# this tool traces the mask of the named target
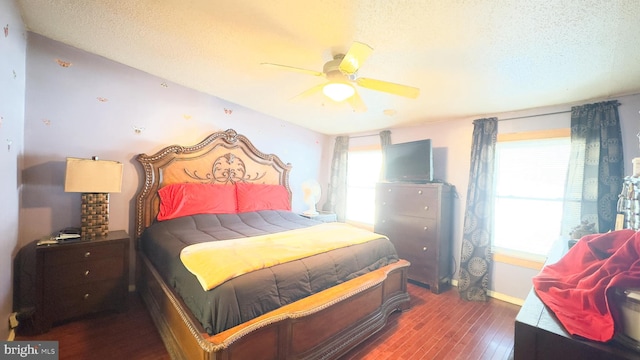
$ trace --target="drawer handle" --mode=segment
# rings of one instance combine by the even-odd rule
[[[425,247],[427,246],[423,247],[422,251],[423,249],[423,251],[427,251],[427,247]]]
[[[84,255],[85,258],[89,257],[91,254],[90,250],[89,252],[88,250]]]
[[[429,209],[429,206],[425,206],[424,209],[426,211],[430,210]]]
[[[424,226],[424,231],[427,231],[429,229],[428,226]],[[87,272],[88,272],[88,271],[87,270]]]
[[[382,223],[385,223],[387,221],[384,219],[383,218]]]
[[[90,272],[91,271],[87,270],[84,272],[84,276],[88,276]]]
[[[86,300],[89,298],[90,294],[89,293],[85,293],[87,294],[84,294],[83,299]]]
[[[419,190],[418,193],[419,194],[421,195],[423,193],[422,190]]]
[[[386,205],[386,202],[383,201],[382,204],[383,206]]]

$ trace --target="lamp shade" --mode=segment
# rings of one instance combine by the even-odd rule
[[[121,192],[123,165],[121,162],[92,159],[67,158],[65,178],[65,192],[98,193],[117,193]]]

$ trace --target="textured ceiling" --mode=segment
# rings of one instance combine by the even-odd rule
[[[562,1],[534,0],[493,1],[481,0],[454,1],[330,0],[317,1],[283,0],[264,1],[248,0],[220,1],[205,0],[18,0],[28,30],[171,81],[319,132],[329,134],[353,133],[561,104],[587,101],[640,92],[640,0],[568,0]],[[359,71],[360,76],[415,86],[422,90],[415,100],[361,88],[357,89],[368,108],[367,113],[356,113],[345,103],[334,103],[320,93],[305,99],[290,99],[325,80],[319,77],[262,66],[262,61],[320,71],[333,54],[346,52],[353,41],[365,42],[375,50]]]

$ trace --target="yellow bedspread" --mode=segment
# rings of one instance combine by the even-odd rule
[[[317,225],[307,228],[292,230],[279,233],[238,239],[207,242],[188,246],[181,251],[181,259],[186,268],[195,275],[204,289],[209,290],[230,279],[252,271],[299,259],[331,250],[361,243],[384,237],[384,236],[346,224],[334,222]]]

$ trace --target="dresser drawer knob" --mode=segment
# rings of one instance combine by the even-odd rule
[[[90,272],[91,271],[87,270],[84,272],[84,276],[88,276]]]
[[[424,209],[426,211],[430,210],[429,209],[429,206],[425,206]]]
[[[423,247],[422,251],[423,249],[423,251],[427,251],[427,247],[425,247],[427,246]]]
[[[391,192],[393,190],[390,188],[389,187],[388,192]]]
[[[428,231],[429,230],[428,226],[424,226],[424,231]]]
[[[422,195],[421,194],[423,193],[422,190],[418,190],[418,194]]]
[[[89,298],[90,294],[89,293],[85,293],[87,294],[84,294],[83,299],[86,300]]]
[[[90,251],[86,251],[88,252],[85,252],[84,257],[86,258],[90,256],[91,255]]]

